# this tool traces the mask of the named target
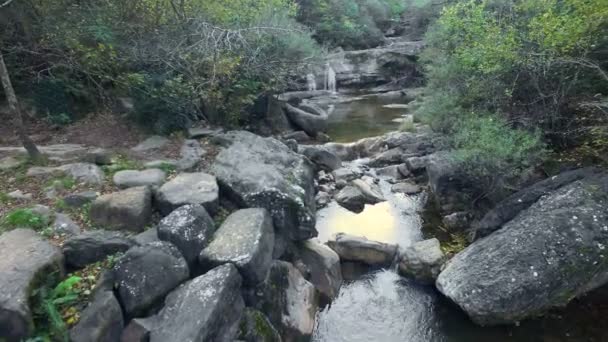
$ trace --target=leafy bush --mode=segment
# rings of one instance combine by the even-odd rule
[[[35,230],[41,230],[47,227],[49,223],[46,217],[28,208],[24,209],[16,209],[6,214],[4,218],[0,222],[0,230],[4,230],[18,228],[31,228]]]

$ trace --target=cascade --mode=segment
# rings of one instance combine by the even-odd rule
[[[315,74],[310,73],[306,75],[308,91],[315,91],[317,90]]]
[[[336,85],[336,73],[329,63],[328,62],[326,66],[325,79],[325,90],[328,90],[332,92],[332,93],[336,93],[337,90]]]

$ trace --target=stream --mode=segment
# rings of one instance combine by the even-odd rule
[[[585,330],[591,329],[580,312],[586,309],[580,307],[557,313],[550,313],[541,319],[527,321],[517,326],[484,328],[473,324],[461,310],[439,294],[433,286],[423,286],[400,276],[392,270],[382,270],[369,273],[354,281],[344,283],[337,298],[329,305],[318,312],[313,342],[366,342],[370,341],[389,342],[431,342],[522,341],[602,341],[588,336],[596,335]],[[364,211],[358,214],[349,211],[333,202],[318,212],[317,222],[318,238],[323,243],[339,232],[366,237],[373,240],[406,246],[425,238],[422,227],[423,221],[419,213],[423,204],[421,195],[413,196],[392,193],[386,180],[378,177],[386,202],[366,206]],[[391,106],[372,97],[363,97],[335,102],[330,119],[330,133],[336,141],[349,142],[368,136],[373,136],[397,129],[399,125],[396,121],[403,116],[405,106]],[[366,160],[356,160],[345,165],[355,167]]]

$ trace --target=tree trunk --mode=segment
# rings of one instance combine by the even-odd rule
[[[18,101],[11,83],[10,77],[3,58],[2,52],[0,50],[0,77],[4,92],[8,102],[10,112],[16,124],[16,133],[30,157],[34,161],[40,160],[42,156],[40,152],[34,143],[26,133],[24,119]]]

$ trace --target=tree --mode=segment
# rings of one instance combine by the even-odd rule
[[[42,156],[36,145],[26,133],[23,115],[13,88],[8,70],[5,64],[2,52],[0,50],[0,77],[6,98],[8,102],[10,112],[16,124],[16,132],[28,154],[32,160],[40,160]]]

